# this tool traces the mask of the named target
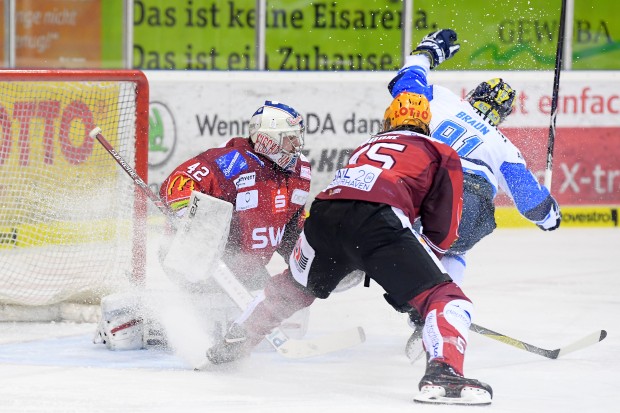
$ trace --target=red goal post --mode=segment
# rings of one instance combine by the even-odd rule
[[[0,70],[0,321],[75,318],[62,315],[68,307],[97,304],[103,295],[131,287],[144,279],[146,255],[146,199],[106,151],[88,133],[96,126],[100,127],[116,150],[129,162],[143,180],[147,182],[149,87],[145,75],[139,70]]]

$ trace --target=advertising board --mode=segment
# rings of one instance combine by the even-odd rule
[[[146,71],[151,90],[151,130],[149,180],[155,189],[176,165],[199,152],[221,144],[233,136],[248,136],[248,122],[253,113],[266,100],[276,100],[292,106],[304,116],[306,124],[306,144],[304,152],[311,162],[313,169],[312,196],[329,184],[335,170],[346,162],[351,150],[379,130],[385,109],[391,100],[386,86],[393,74],[384,72],[354,73],[182,72]],[[552,193],[563,206],[610,208],[620,205],[620,72],[579,72],[562,73],[553,165]],[[463,96],[480,82],[495,76],[504,78],[518,91],[516,108],[511,116],[502,124],[501,131],[519,147],[529,166],[542,181],[546,164],[546,151],[550,120],[550,107],[553,73],[547,71],[499,72],[443,72],[431,72],[430,81],[441,84]],[[498,206],[511,206],[510,199],[500,193]]]

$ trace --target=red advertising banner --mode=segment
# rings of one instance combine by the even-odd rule
[[[584,127],[556,128],[552,174],[552,192],[560,204],[581,205],[599,205],[620,204],[620,152],[620,127]],[[501,130],[520,149],[530,168],[539,178],[539,182],[543,181],[546,164],[547,141],[549,128],[506,128]],[[512,203],[504,196],[500,196],[498,205],[509,205]]]

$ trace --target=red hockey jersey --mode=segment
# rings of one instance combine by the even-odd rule
[[[417,217],[421,219],[424,236],[437,254],[442,255],[457,238],[457,232],[462,206],[463,177],[461,164],[457,153],[447,145],[426,136],[407,131],[385,132],[374,136],[354,151],[346,167],[337,171],[333,182],[315,198],[320,199],[341,199],[360,200],[387,204],[398,208],[407,215],[412,224]]]
[[[303,224],[304,216],[304,208],[310,189],[311,170],[309,162],[302,156],[298,161],[294,171],[287,172],[277,167],[269,160],[255,153],[247,138],[233,138],[222,147],[212,148],[188,160],[177,167],[163,183],[160,190],[160,198],[174,210],[179,210],[187,206],[192,190],[198,191],[229,202],[233,205],[233,213],[228,241],[225,254],[228,259],[238,255],[237,265],[240,271],[253,271],[256,265],[265,266],[276,251],[288,258]]]

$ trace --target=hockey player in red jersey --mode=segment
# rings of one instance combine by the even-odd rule
[[[453,147],[460,156],[464,174],[463,212],[459,227],[459,239],[453,244],[440,261],[455,283],[463,286],[468,253],[479,241],[493,232],[496,227],[495,216],[496,195],[501,191],[510,197],[517,209],[523,216],[544,231],[553,231],[560,226],[562,217],[559,204],[547,188],[541,185],[533,172],[528,168],[521,152],[497,127],[513,112],[517,92],[501,78],[494,78],[481,83],[464,98],[441,85],[429,83],[428,77],[431,70],[454,56],[460,49],[456,31],[449,29],[440,29],[425,36],[406,59],[405,63],[388,85],[389,91],[394,97],[404,91],[423,94],[429,99],[433,117],[430,127],[431,136]],[[412,325],[415,329],[406,345],[406,354],[413,360],[423,355],[421,336],[423,319],[413,311],[410,315]]]
[[[252,116],[249,127],[249,138],[238,137],[230,140],[221,147],[209,149],[186,161],[177,167],[163,183],[160,190],[160,198],[181,216],[185,214],[192,191],[198,191],[229,202],[234,205],[229,237],[222,259],[242,283],[250,290],[262,289],[269,276],[265,266],[276,252],[288,259],[305,219],[304,208],[310,188],[311,172],[310,164],[301,153],[304,142],[304,124],[301,116],[292,107],[268,100]]]
[[[372,137],[354,151],[347,166],[337,171],[332,183],[317,196],[311,207],[310,213],[289,260],[289,268],[268,281],[265,289],[233,324],[224,338],[207,350],[207,358],[214,364],[230,362],[248,355],[253,347],[267,334],[293,313],[310,305],[317,298],[326,299],[346,275],[356,269],[363,271],[383,288],[391,305],[404,311],[413,307],[425,317],[424,342],[428,358],[426,373],[419,384],[421,392],[415,400],[430,403],[485,404],[491,403],[492,389],[486,384],[463,376],[464,357],[473,308],[472,303],[444,271],[438,260],[456,238],[462,203],[462,168],[457,153],[448,146],[427,136],[431,117],[428,99],[422,95],[405,92],[397,96],[385,112],[383,132]],[[419,217],[425,230],[423,237],[412,229],[412,222]]]
[[[261,290],[270,276],[265,266],[277,252],[287,260],[303,227],[305,205],[310,188],[311,170],[309,162],[301,153],[304,143],[305,126],[301,116],[292,107],[273,101],[266,101],[252,116],[249,123],[249,137],[234,137],[220,147],[209,149],[182,163],[164,181],[160,190],[160,199],[180,216],[184,216],[193,190],[230,202],[233,208],[229,234],[222,260],[241,283],[250,291]],[[164,326],[144,312],[142,299],[131,294],[107,296],[102,302],[102,313],[107,317],[98,327],[94,341],[104,343],[110,350],[124,350],[168,346]],[[224,335],[227,327],[240,312],[237,306],[211,278],[200,284],[190,282],[171,272],[172,277],[188,290],[202,294],[199,301],[205,306],[203,313],[209,332],[216,337]],[[307,312],[299,312],[287,331],[290,336],[302,337],[307,326]],[[168,248],[161,248],[162,260]]]

